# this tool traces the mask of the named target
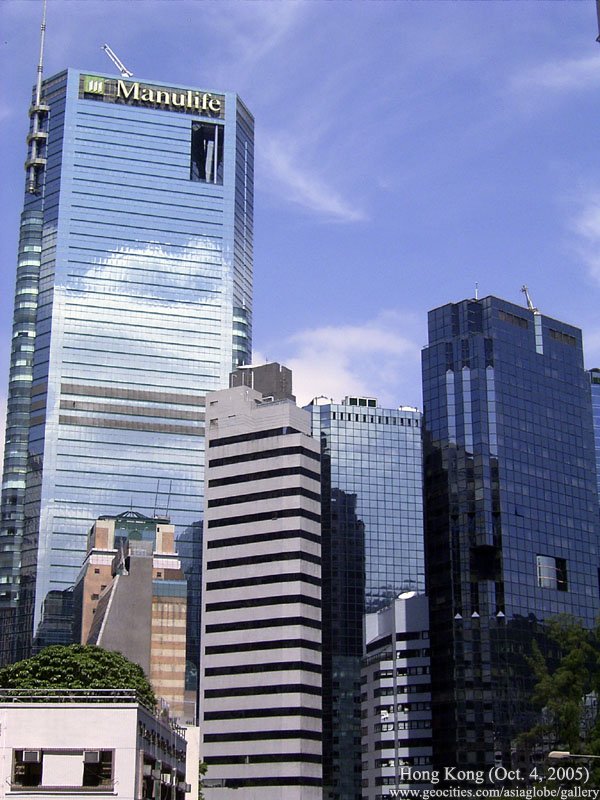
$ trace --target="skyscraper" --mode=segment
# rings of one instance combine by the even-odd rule
[[[269,366],[236,372],[233,388],[210,394],[207,399],[207,442],[201,691],[201,731],[203,756],[213,797],[234,800],[241,788],[243,796],[268,800],[322,800],[321,687],[321,582],[319,445],[310,435],[310,415],[277,389],[291,384],[289,370],[273,371],[281,380],[272,381]]]
[[[427,590],[430,602],[434,763],[438,766],[489,765],[500,759],[509,764],[516,734],[531,727],[534,720],[530,705],[532,679],[526,660],[533,637],[544,647],[544,622],[563,611],[592,626],[599,610],[598,507],[589,377],[584,371],[581,332],[576,328],[496,297],[448,304],[429,313],[429,343],[423,354]]]
[[[600,369],[595,368],[590,370],[590,374],[592,398],[592,405],[595,443],[596,457],[598,495],[600,500]]]
[[[30,650],[48,593],[66,591],[74,582],[85,554],[87,530],[94,519],[131,507],[172,517],[187,573],[197,571],[202,506],[204,399],[206,392],[226,386],[231,368],[247,362],[251,345],[253,180],[253,118],[238,96],[138,80],[128,80],[69,69],[39,84],[33,104],[18,266],[2,499],[0,585],[1,616],[17,647],[4,658],[24,655]],[[14,610],[18,605],[20,624],[14,637]],[[188,604],[198,615],[198,598]],[[198,648],[196,633],[188,643]]]
[[[360,687],[363,647],[363,613],[380,610],[405,590],[424,591],[421,414],[414,408],[386,409],[378,406],[376,398],[347,397],[339,404],[315,401],[311,407],[313,436],[320,441],[322,461],[323,645],[323,717],[324,799],[357,800],[361,797],[361,753]]]

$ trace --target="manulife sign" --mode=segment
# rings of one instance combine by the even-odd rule
[[[222,118],[224,114],[224,96],[190,89],[160,87],[141,82],[101,77],[87,74],[81,76],[80,87],[80,97],[114,103],[141,106],[157,109],[177,111],[192,114]]]

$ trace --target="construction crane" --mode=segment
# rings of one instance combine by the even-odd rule
[[[523,292],[526,298],[527,304],[528,309],[535,314],[540,314],[539,310],[534,305],[529,294],[528,287],[524,284],[521,289],[521,292]]]
[[[127,69],[123,63],[114,52],[109,45],[105,43],[101,47],[105,52],[110,59],[120,72],[122,77],[128,78],[133,76],[133,73]]]

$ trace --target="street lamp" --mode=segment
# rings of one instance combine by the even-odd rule
[[[577,754],[566,751],[550,751],[547,758],[556,759],[576,758],[591,759],[600,759],[600,755],[581,754]]]

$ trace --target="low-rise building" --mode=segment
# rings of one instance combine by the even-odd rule
[[[100,794],[125,800],[161,799],[183,800],[192,787],[186,780],[186,742],[183,729],[166,717],[158,717],[139,702],[133,690],[108,689],[104,690],[0,690],[0,798],[48,796],[73,800]]]

